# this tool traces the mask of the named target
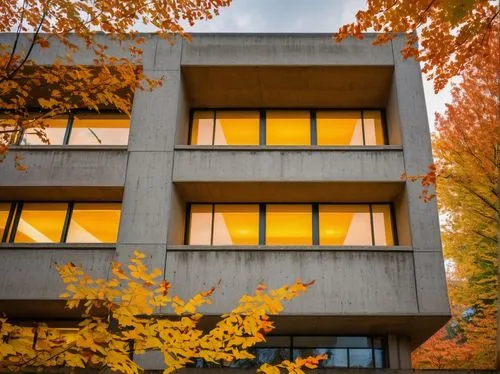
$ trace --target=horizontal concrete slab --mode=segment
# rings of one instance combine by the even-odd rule
[[[45,146],[38,147],[12,147],[6,158],[0,165],[0,188],[13,186],[17,188],[29,186],[58,187],[123,187],[124,183],[127,164],[127,152],[125,148],[90,148],[86,149],[80,148]],[[14,157],[21,157],[22,164],[28,167],[27,171],[19,171],[15,169]]]
[[[222,281],[213,297],[213,305],[203,308],[203,313],[216,315],[226,312],[236,305],[240,296],[247,293],[253,293],[259,282],[264,281],[271,289],[292,283],[298,278],[307,281],[315,280],[316,284],[304,295],[287,304],[284,315],[367,315],[374,316],[388,314],[395,315],[418,314],[412,253],[407,252],[337,251],[324,252],[296,251],[262,251],[242,252],[172,251],[167,250],[166,277],[173,283],[173,292],[183,297],[189,297]]]
[[[174,159],[173,182],[202,181],[235,182],[242,181],[255,181],[264,182],[279,181],[310,182],[314,181],[323,182],[330,181],[363,182],[399,182],[404,171],[403,154],[401,150],[371,150],[352,152],[344,150],[325,152],[306,147],[294,150],[288,150],[268,148],[257,148],[253,151],[237,151],[233,149],[225,150],[220,148],[208,151],[206,149],[198,150],[194,147],[176,148]]]

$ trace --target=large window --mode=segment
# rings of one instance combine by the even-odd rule
[[[13,133],[9,135],[8,142],[12,144],[25,145],[127,145],[128,141],[130,126],[130,119],[125,115],[114,112],[94,113],[96,112],[76,112],[78,113],[43,120],[42,122],[44,128],[34,127],[25,128],[21,133]]]
[[[121,203],[88,203],[58,202],[54,203],[40,202],[16,202],[14,203],[0,203],[0,239],[4,242],[27,243],[58,243],[62,242],[73,243],[115,243],[117,238],[121,207]]]
[[[194,145],[268,145],[285,146],[289,145],[352,146],[386,145],[386,138],[382,110],[314,110],[197,110],[193,111],[190,131],[189,144]]]
[[[396,244],[391,205],[387,204],[190,204],[188,208],[186,245],[294,245],[307,246],[314,245],[337,246],[391,246]]]
[[[266,336],[266,342],[258,344],[248,350],[256,357],[251,360],[239,360],[232,362],[209,363],[199,359],[189,367],[215,367],[219,366],[237,368],[254,368],[266,363],[277,364],[285,360],[294,360],[298,357],[305,357],[325,354],[329,357],[320,363],[319,368],[383,368],[387,367],[385,344],[384,339],[380,337],[360,336]]]

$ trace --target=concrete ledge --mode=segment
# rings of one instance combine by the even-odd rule
[[[218,246],[186,245],[169,245],[167,248],[168,251],[176,251],[181,252],[186,251],[201,252],[205,251],[212,252],[330,252],[334,251],[341,252],[348,252],[352,251],[359,252],[388,252],[392,253],[399,252],[413,252],[412,248],[408,246],[341,246]]]
[[[128,145],[65,145],[13,145],[9,146],[9,151],[52,151],[56,150],[73,151],[82,151],[80,150],[89,151],[106,151],[127,150]]]
[[[328,152],[345,151],[360,151],[364,152],[375,151],[402,151],[404,148],[400,145],[367,146],[316,146],[312,145],[308,146],[270,146],[266,145],[262,146],[225,146],[217,145],[213,146],[205,145],[176,145],[174,150],[201,150],[208,151],[206,150],[225,151],[278,151],[324,151]]]
[[[44,250],[110,250],[116,250],[116,243],[0,243],[0,251],[5,249],[7,250],[11,249],[14,250],[21,249]]]

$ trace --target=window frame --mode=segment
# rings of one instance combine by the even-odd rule
[[[78,243],[68,243],[66,242],[68,234],[75,203],[92,204],[120,204],[121,209],[123,202],[121,201],[79,201],[75,200],[69,201],[53,200],[55,201],[23,200],[16,200],[14,201],[0,201],[2,203],[12,204],[11,205],[7,219],[4,233],[2,237],[0,237],[0,243],[11,244],[24,244],[21,242],[15,242],[15,238],[22,212],[25,203],[44,204],[67,204],[64,222],[62,228],[60,241],[51,243],[54,244],[65,244],[69,245],[80,244]],[[116,244],[117,242],[111,243],[99,243],[102,244]],[[27,243],[30,244],[38,244],[36,243]]]
[[[278,203],[270,202],[250,203],[230,202],[188,202],[186,206],[185,228],[184,235],[184,244],[189,245],[191,225],[191,209],[192,205],[210,205],[212,210],[211,233],[211,237],[210,244],[204,244],[208,246],[213,246],[213,235],[214,225],[215,205],[259,205],[259,237],[258,246],[267,246],[266,241],[266,205],[311,205],[312,227],[312,246],[296,245],[306,247],[317,246],[321,246],[319,226],[320,225],[319,208],[320,205],[357,205],[368,206],[370,215],[371,240],[371,244],[365,246],[378,247],[384,247],[375,245],[373,210],[373,205],[384,205],[389,206],[389,215],[391,222],[393,244],[386,247],[399,246],[394,203],[392,202],[376,202],[372,203],[354,202],[330,202],[324,203],[312,202],[280,202]]]
[[[210,108],[196,107],[190,109],[189,116],[189,125],[186,145],[192,146],[217,147],[258,147],[262,146],[273,147],[281,147],[287,145],[266,145],[267,128],[266,123],[266,115],[267,111],[309,111],[310,127],[310,144],[293,146],[291,147],[305,147],[309,146],[326,147],[364,147],[383,146],[390,145],[389,141],[387,121],[385,108],[375,108],[371,107],[355,108],[326,108],[322,107],[314,108],[310,107],[302,108],[293,108],[271,107],[262,108],[260,107],[244,107],[226,108],[222,107]],[[350,111],[359,112],[362,123],[363,135],[363,145],[352,146],[350,145],[317,145],[317,112],[321,111],[341,112]],[[260,113],[259,130],[259,145],[214,145],[215,131],[216,111],[232,112],[253,111]],[[192,144],[191,140],[193,127],[194,115],[196,111],[212,112],[214,124],[213,129],[212,144],[202,145]],[[365,145],[364,111],[379,111],[381,115],[381,120],[383,140],[383,144],[377,145]]]
[[[76,147],[81,147],[90,146],[87,144],[69,144],[70,139],[73,126],[74,119],[79,115],[84,114],[104,114],[102,115],[113,114],[122,115],[127,118],[126,114],[112,109],[105,109],[98,111],[100,112],[90,110],[82,109],[73,110],[75,111],[60,114],[57,116],[67,117],[66,125],[62,144],[55,145],[51,144],[35,145],[36,146],[53,146]],[[23,145],[22,142],[26,130],[22,128],[16,136],[16,141],[10,145],[22,147],[29,147],[34,145]],[[119,145],[113,145],[116,146],[123,147],[127,147],[129,142],[128,138],[127,144]],[[130,133],[131,125],[129,122],[129,139],[130,137]],[[110,145],[98,145],[101,147],[112,146]],[[35,113],[37,109],[33,108],[31,112]],[[131,117],[128,117],[128,120],[131,121]],[[38,112],[43,113],[43,110]]]

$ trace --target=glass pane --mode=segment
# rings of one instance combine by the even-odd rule
[[[215,205],[213,240],[213,245],[257,245],[259,242],[259,206],[255,204],[253,205],[224,205]]]
[[[0,144],[16,144],[20,133],[20,128],[16,124],[15,120],[5,115],[0,114]]]
[[[127,145],[128,141],[130,126],[130,120],[125,115],[115,114],[83,114],[75,116],[68,144],[73,145]]]
[[[371,349],[349,349],[349,368],[373,368],[373,358]]]
[[[189,236],[189,245],[211,245],[212,218],[212,204],[192,204],[191,207],[190,219]]]
[[[338,347],[342,348],[359,347],[371,347],[371,338],[367,337],[338,336],[337,336],[297,336],[293,338],[293,345],[300,347]]]
[[[121,208],[121,203],[75,203],[73,209],[66,242],[71,243],[115,243],[117,239]]]
[[[390,205],[372,205],[374,231],[375,245],[385,246],[389,246],[394,245],[393,232],[392,222],[391,215],[391,210]]]
[[[259,135],[260,113],[255,111],[249,112],[232,111],[224,112],[216,111],[215,134],[214,145],[259,145]]]
[[[363,133],[361,115],[361,111],[318,111],[316,115],[317,117],[317,145],[363,145]]]
[[[311,205],[280,205],[267,205],[266,210],[266,245],[312,245],[312,209]]]
[[[256,357],[256,365],[259,366],[265,363],[273,364],[278,364],[285,360],[290,360],[290,349],[286,348],[257,348],[254,354]]]
[[[60,242],[65,219],[67,211],[67,203],[24,203],[14,241],[20,243],[29,243]]]
[[[363,116],[364,114],[365,145],[384,145],[384,138],[382,122],[381,115],[381,111],[364,111]]]
[[[372,245],[370,218],[369,205],[319,205],[319,239],[320,245],[336,245],[340,246],[359,245]]]
[[[383,338],[379,337],[375,337],[374,339],[373,337],[373,347],[376,348],[383,348],[384,346]]]
[[[64,138],[68,121],[68,117],[63,117],[61,118],[56,118],[43,120],[43,124],[47,127],[43,130],[39,128],[31,128],[26,130],[21,141],[21,145],[41,145],[45,144],[56,145],[62,145],[64,141]],[[49,143],[43,142],[39,135],[38,135],[41,131],[45,131],[45,136]]]
[[[385,366],[385,358],[384,351],[381,349],[376,349],[374,350],[375,362],[375,367],[378,368],[384,368]]]
[[[11,203],[0,203],[0,241],[1,243],[4,234],[7,229],[6,224],[7,226],[7,221],[11,207]]]
[[[321,361],[319,367],[321,368],[344,367],[348,367],[347,353],[347,349],[339,349],[317,348],[303,348],[299,349],[293,349],[293,359],[296,359],[298,357],[305,358],[309,356],[314,356],[322,354],[327,354],[328,358],[327,360]]]
[[[213,145],[214,127],[214,112],[210,111],[205,111],[203,112],[195,112],[193,116],[193,121],[192,123],[190,145]]]
[[[266,145],[310,145],[310,116],[309,111],[267,111],[266,116]]]

